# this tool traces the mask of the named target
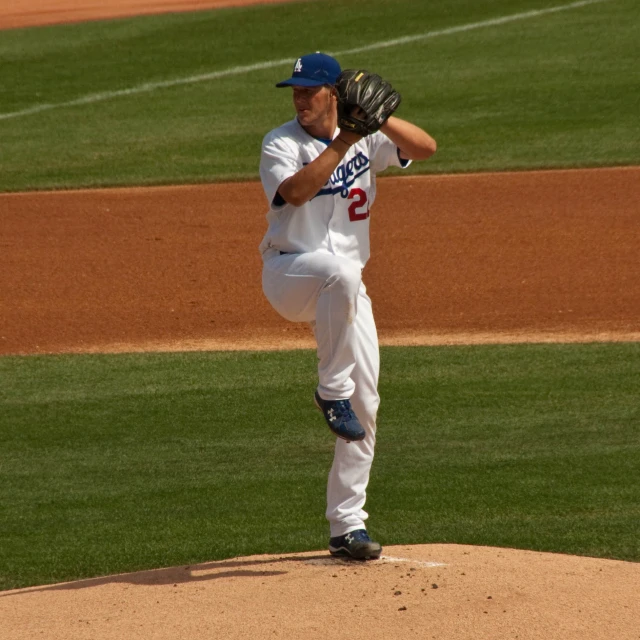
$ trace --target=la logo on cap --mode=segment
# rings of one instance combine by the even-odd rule
[[[298,73],[302,71],[302,65],[301,58],[298,58],[295,64],[294,69],[294,73]]]

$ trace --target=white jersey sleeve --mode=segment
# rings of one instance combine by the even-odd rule
[[[395,166],[401,168],[406,168],[411,164],[411,160],[401,160],[399,156],[399,151],[397,146],[385,135],[380,130],[368,137],[371,159],[371,168],[374,173],[378,173],[386,169],[391,166]]]
[[[260,176],[264,191],[270,206],[277,208],[283,204],[274,203],[277,191],[282,182],[293,175],[303,167],[299,143],[291,138],[276,134],[272,131],[263,139],[260,167]]]

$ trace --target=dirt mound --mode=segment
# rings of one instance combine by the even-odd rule
[[[370,640],[397,638],[494,640],[498,638],[584,640],[608,638],[619,640],[638,639],[640,564],[486,547],[446,545],[387,546],[378,562],[358,563],[336,560],[325,552],[239,558],[191,566],[128,574],[0,594],[0,611],[6,640],[32,640],[39,637],[64,640],[152,638],[158,640],[181,638],[199,639],[296,638],[314,639],[339,638]]]

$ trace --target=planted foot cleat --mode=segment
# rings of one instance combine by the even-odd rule
[[[359,422],[351,407],[351,403],[348,399],[335,401],[327,400],[323,400],[316,390],[314,399],[317,407],[321,410],[330,429],[336,436],[348,442],[355,441],[359,441],[365,438],[366,432]]]
[[[361,560],[376,559],[380,556],[382,549],[380,544],[371,540],[365,529],[360,529],[346,534],[346,535],[330,538],[329,545],[329,550],[332,556],[351,558]]]

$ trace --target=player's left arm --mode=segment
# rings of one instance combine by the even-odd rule
[[[382,126],[380,130],[398,147],[400,158],[404,160],[424,160],[429,158],[436,152],[437,146],[436,141],[425,131],[419,127],[407,121],[391,115]]]

